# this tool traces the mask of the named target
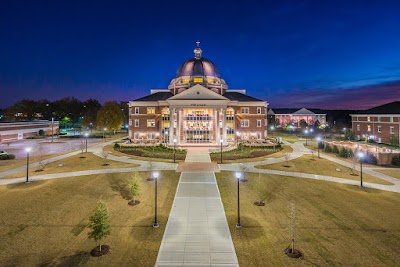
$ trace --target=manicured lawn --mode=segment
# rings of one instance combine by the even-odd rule
[[[354,180],[360,180],[359,171],[353,170],[356,175],[352,175],[352,169],[349,168],[322,158],[318,158],[317,155],[304,155],[299,158],[286,162],[264,165],[259,165],[255,166],[255,168],[276,170],[292,172],[298,172],[314,174],[330,176]],[[375,183],[388,185],[392,185],[392,183],[386,181],[367,174],[363,172],[363,181]],[[340,168],[340,171],[335,170]]]
[[[26,166],[27,160],[26,158],[21,158],[23,159],[4,160],[0,160],[0,172],[16,168],[23,166]],[[54,154],[40,156],[34,155],[30,156],[30,163],[33,163],[50,158],[51,158],[68,153],[70,152],[64,152],[66,153]]]
[[[244,146],[243,149],[238,148],[227,151],[223,151],[223,163],[247,162],[256,161],[260,161],[268,157],[276,157],[278,153],[283,155],[282,151],[284,150],[288,152],[293,150],[289,147],[283,145],[282,148],[276,147],[275,151],[273,146],[264,147],[254,146]],[[220,162],[220,152],[214,152],[210,154],[211,161],[215,161]]]
[[[145,181],[149,174],[141,172],[142,182],[142,192],[139,198],[141,204],[134,206],[128,206],[126,198],[127,194],[126,187],[131,174],[108,174],[60,179],[5,186],[0,186],[0,266],[154,266],[162,237],[175,193],[179,175],[171,171],[162,171],[160,175],[158,187],[158,213],[160,228],[156,229],[152,228],[154,209],[154,182]],[[91,258],[89,252],[95,245],[94,241],[87,239],[88,229],[85,228],[89,217],[99,198],[103,199],[107,203],[110,216],[111,234],[103,242],[111,246],[110,253],[100,258]]]
[[[374,171],[382,173],[393,177],[396,178],[400,179],[400,168],[397,170],[390,170],[378,169],[380,170],[375,169]]]
[[[104,169],[117,168],[131,168],[139,166],[138,164],[132,164],[126,163],[110,160],[105,160],[104,158],[96,156],[91,153],[85,153],[66,158],[61,160],[46,164],[44,167],[43,171],[38,171],[40,167],[31,167],[29,173],[30,176],[57,173],[66,172],[70,172],[88,170]],[[23,171],[7,176],[3,178],[17,178],[26,176],[26,171]],[[109,164],[104,166],[103,164]],[[79,158],[82,156],[83,158]],[[59,165],[62,164],[62,166]]]
[[[233,172],[222,172],[216,174],[220,191],[240,266],[398,266],[400,258],[400,222],[398,214],[400,214],[400,194],[334,183],[273,175],[261,175],[260,182],[257,174],[251,173],[247,174],[249,181],[241,184],[241,217],[242,229],[235,229],[237,214],[237,184]],[[295,248],[301,250],[304,255],[304,259],[290,259],[283,253],[284,249],[289,246],[291,239],[289,232],[289,204],[292,199],[295,204],[296,210],[296,239]],[[267,193],[266,205],[262,207],[255,206],[252,202],[259,201],[258,192],[260,188]]]

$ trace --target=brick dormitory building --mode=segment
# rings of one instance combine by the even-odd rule
[[[222,142],[224,146],[239,140],[264,140],[267,135],[267,102],[247,95],[245,90],[237,90],[229,89],[214,63],[202,56],[202,51],[197,42],[197,46],[194,50],[194,57],[183,62],[178,69],[176,77],[170,82],[168,89],[156,90],[151,90],[151,94],[129,102],[129,136],[133,142],[144,142],[153,141],[166,143],[172,145],[175,139],[176,145],[218,145]]]
[[[351,114],[352,120],[352,129],[354,133],[356,139],[371,139],[379,143],[384,143],[389,144],[391,137],[396,139],[398,144],[400,137],[400,101],[396,101],[383,105],[379,106],[366,110],[360,111],[354,114]]]

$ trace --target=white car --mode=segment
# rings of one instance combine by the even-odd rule
[[[8,152],[4,150],[0,150],[0,155],[8,155]]]

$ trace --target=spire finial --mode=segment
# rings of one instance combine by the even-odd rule
[[[200,41],[196,41],[196,45],[198,46],[194,49],[195,58],[197,59],[200,59],[202,55],[202,51],[200,47]]]

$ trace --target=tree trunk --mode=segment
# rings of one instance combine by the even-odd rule
[[[294,239],[292,239],[292,244],[291,245],[292,249],[292,253],[294,253]]]

